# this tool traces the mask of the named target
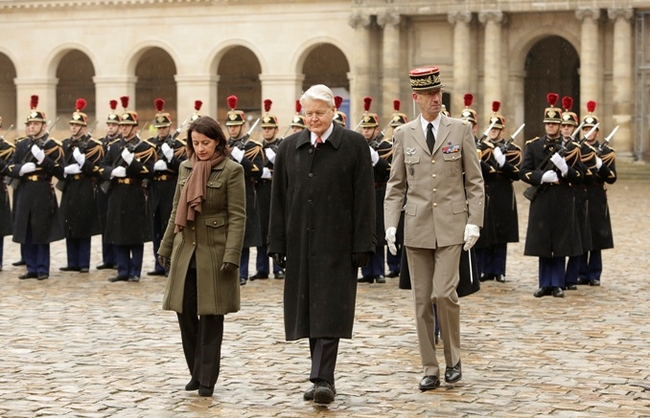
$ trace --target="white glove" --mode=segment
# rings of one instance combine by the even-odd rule
[[[111,178],[118,177],[122,177],[120,178],[126,177],[126,168],[121,166],[114,168],[111,173]]]
[[[20,169],[19,171],[19,175],[23,176],[22,175],[33,172],[36,170],[36,165],[32,162],[28,162],[24,164],[23,164]]]
[[[85,162],[85,154],[80,151],[79,148],[75,148],[73,152],[73,156],[79,165],[80,166],[82,166]]]
[[[265,153],[268,160],[274,165],[276,154],[273,150],[269,148],[265,148]]]
[[[549,170],[544,173],[543,174],[541,180],[542,183],[555,183],[559,180],[558,179],[557,173],[553,170]]]
[[[153,169],[155,171],[163,171],[167,170],[168,167],[166,162],[162,159],[155,161],[155,163]]]
[[[124,148],[121,154],[122,157],[127,164],[128,165],[130,165],[132,162],[134,158],[134,154],[129,151],[128,149]]]
[[[269,168],[265,167],[263,167],[263,171],[261,177],[263,179],[272,179],[272,173]]]
[[[79,164],[75,163],[74,163],[64,167],[64,174],[67,175],[72,175],[81,173],[81,168]]]
[[[596,158],[596,168],[599,170],[602,166],[603,163],[601,158],[597,157]]]
[[[385,239],[387,243],[388,247],[389,250],[392,255],[397,255],[396,240],[396,228],[394,227],[390,227],[386,229],[385,234]]]
[[[42,163],[44,158],[45,158],[45,154],[44,150],[40,148],[35,144],[33,144],[31,148],[31,152],[34,157],[38,162],[40,164]]]
[[[480,236],[480,228],[476,225],[471,224],[467,224],[465,228],[464,235],[464,239],[465,243],[463,249],[468,252],[477,242]]]
[[[561,171],[562,175],[563,176],[567,176],[566,175],[568,171],[568,166],[564,158],[560,156],[556,151],[551,158],[551,162]]]
[[[506,161],[506,157],[505,156],[502,152],[500,148],[498,146],[494,148],[493,154],[499,166],[499,167],[503,167]]]
[[[237,147],[233,147],[231,150],[231,154],[234,159],[238,162],[241,163],[242,160],[244,156],[245,152]]]
[[[173,157],[173,150],[167,143],[163,143],[161,147],[161,149],[165,158],[166,158],[168,162],[171,162]]]
[[[369,147],[372,163],[373,167],[376,165],[379,160],[379,154],[371,147]]]

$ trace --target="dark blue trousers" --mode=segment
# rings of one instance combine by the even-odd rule
[[[594,250],[586,253],[580,256],[579,277],[591,280],[600,280],[601,275],[603,267],[602,260],[602,250]]]
[[[401,270],[401,259],[402,245],[396,246],[397,250],[397,255],[393,255],[390,251],[386,251],[386,260],[389,270],[390,271],[399,273]]]
[[[247,247],[243,247],[242,250],[240,262],[240,278],[244,278],[248,279],[249,275],[248,266],[250,255],[250,249]]]
[[[161,215],[157,214],[154,218],[153,233],[153,251],[155,263],[154,262],[155,267],[155,271],[160,272],[165,272],[164,267],[159,263],[158,258],[158,250],[164,234],[165,230],[161,227],[160,216]]]
[[[261,273],[268,276],[270,270],[269,263],[270,258],[267,254],[267,245],[257,247],[256,265],[257,273]],[[273,273],[276,274],[283,270],[273,262]]]
[[[504,244],[495,244],[486,248],[478,249],[475,251],[478,264],[477,265],[480,272],[486,275],[505,275],[506,269],[507,244],[503,243]]]
[[[578,281],[580,264],[581,262],[582,256],[572,256],[568,258],[566,267],[565,280],[566,286],[572,285],[576,285]]]
[[[558,287],[563,288],[565,285],[565,257],[539,257],[539,286],[548,288],[553,287]]]
[[[376,251],[374,255],[370,258],[369,262],[366,266],[362,267],[362,275],[365,277],[376,277],[380,275],[384,275],[385,258],[384,251],[384,246],[376,246]]]
[[[140,277],[142,268],[143,256],[143,244],[138,244],[134,245],[116,245],[116,259],[118,271],[118,276],[125,277],[129,277],[133,276]]]
[[[67,259],[67,266],[74,268],[89,268],[90,263],[91,243],[91,237],[86,238],[76,238],[66,239]]]
[[[27,231],[26,242],[22,247],[24,251],[23,256],[26,263],[26,268],[28,273],[35,273],[39,275],[49,275],[50,261],[50,244],[36,244],[32,243],[32,236],[31,227],[29,227]]]
[[[114,266],[116,265],[116,252],[115,245],[102,242],[102,262],[107,265]]]

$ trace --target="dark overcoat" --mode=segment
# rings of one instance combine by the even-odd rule
[[[606,145],[598,145],[597,143],[593,145],[603,162],[600,169],[593,167],[591,181],[587,183],[587,195],[589,220],[591,229],[592,249],[597,250],[613,248],[613,235],[607,196],[606,184],[612,184],[616,181],[617,177],[615,162],[615,151]]]
[[[264,165],[264,152],[261,144],[246,137],[246,139],[241,138],[237,139],[230,138],[227,143],[230,148],[237,147],[245,151],[245,155],[239,163],[243,166],[245,174],[246,196],[246,229],[243,247],[247,248],[260,246],[263,244],[261,230],[261,226],[257,196],[257,183],[261,177]]]
[[[530,204],[524,255],[543,257],[562,257],[579,255],[583,253],[581,238],[577,220],[576,206],[574,200],[574,190],[571,184],[583,182],[584,173],[580,161],[580,149],[575,143],[571,143],[565,157],[569,168],[565,178],[547,158],[558,150],[558,140],[549,140],[545,135],[527,142],[524,149],[524,156],[520,171],[521,180],[531,185],[540,186],[538,195]],[[556,171],[559,180],[558,184],[541,184],[541,177],[548,168]]]
[[[8,165],[15,150],[15,146],[0,137],[0,237],[8,236],[12,234],[13,216],[11,211],[8,187],[5,181]]]
[[[375,228],[375,198],[372,165],[367,141],[359,134],[335,124],[332,133],[318,149],[311,145],[309,131],[305,130],[290,136],[282,142],[275,159],[269,240],[269,253],[286,254],[286,274],[284,292],[284,312],[286,339],[291,340],[302,338],[351,338],[355,311],[357,270],[352,261],[352,253],[373,253],[376,245]]]

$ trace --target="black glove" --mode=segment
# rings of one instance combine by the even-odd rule
[[[370,253],[363,252],[361,253],[353,253],[352,256],[352,262],[354,266],[358,268],[366,266],[368,264],[370,257]]]
[[[167,271],[170,269],[170,258],[165,257],[161,255],[158,256],[158,261],[163,268]]]
[[[238,268],[239,267],[235,264],[229,262],[226,262],[222,263],[220,270],[226,273],[230,273],[236,271]]]
[[[286,256],[285,254],[277,253],[270,254],[270,255],[276,264],[280,267],[284,269],[286,266]]]

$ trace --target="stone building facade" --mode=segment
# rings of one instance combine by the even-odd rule
[[[57,115],[66,123],[79,96],[87,99],[90,119],[98,119],[97,135],[102,134],[109,101],[127,95],[144,122],[154,117],[153,99],[161,96],[178,124],[192,113],[195,100],[203,101],[202,114],[225,118],[227,96],[235,93],[240,99],[239,106],[253,119],[260,115],[263,99],[271,99],[284,131],[294,112],[295,101],[308,86],[323,82],[345,97],[350,126],[354,129],[363,112],[363,96],[373,96],[372,111],[377,112],[384,127],[393,111],[393,100],[401,99],[403,112],[414,115],[407,74],[410,68],[431,64],[439,66],[445,89],[444,99],[453,117],[461,114],[464,93],[473,93],[482,129],[491,113],[491,102],[499,100],[510,133],[525,121],[525,132],[517,140],[518,144],[542,132],[542,115],[548,91],[574,97],[574,112],[585,115],[587,101],[595,100],[604,135],[617,125],[621,127],[612,142],[620,156],[641,159],[648,151],[648,84],[645,73],[650,66],[646,50],[650,42],[650,0],[439,0],[269,1],[247,0],[0,0],[0,21],[4,34],[0,41],[0,113],[7,127],[13,122],[21,132],[32,94],[40,95],[40,107],[51,119]]]

